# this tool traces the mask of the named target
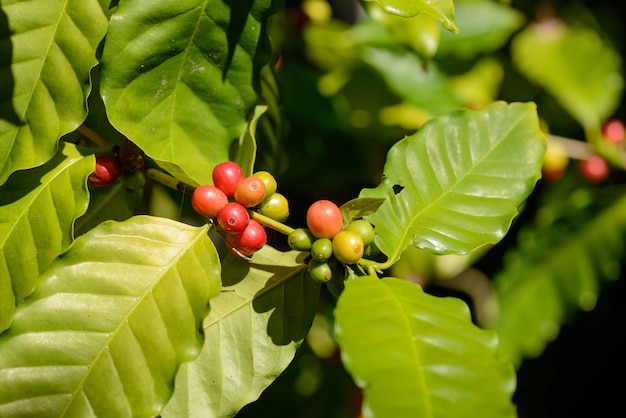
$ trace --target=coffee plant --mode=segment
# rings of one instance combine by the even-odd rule
[[[291,394],[331,393],[335,409],[286,412],[284,416],[457,417],[516,417],[516,372],[525,360],[538,357],[577,311],[592,311],[604,284],[619,277],[626,241],[624,124],[618,112],[623,92],[622,61],[610,35],[588,10],[550,8],[549,3],[481,0],[246,1],[206,0],[72,0],[62,1],[0,0],[0,417],[228,417],[271,408],[258,400],[276,386],[302,350],[315,367],[303,370]],[[319,378],[323,362],[339,364],[349,377],[336,381]]]

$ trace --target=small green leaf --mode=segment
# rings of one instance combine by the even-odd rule
[[[359,197],[387,199],[376,212],[365,218],[377,227],[376,244],[388,256],[390,265],[397,260],[404,249],[411,244],[438,254],[453,253],[466,253],[488,243],[496,243],[504,236],[518,212],[518,207],[532,191],[541,174],[541,167],[546,145],[545,136],[540,132],[535,104],[497,102],[480,110],[461,110],[427,122],[416,134],[406,138],[394,145],[388,154],[381,183],[374,189],[363,189]]]
[[[240,138],[246,129],[247,119],[257,103],[257,87],[260,69],[268,60],[265,26],[271,0],[261,0],[240,5],[216,0],[186,0],[180,1],[159,0],[150,2],[150,8],[139,2],[121,2],[112,18],[103,53],[101,73],[102,94],[111,123],[178,179],[191,183],[211,184],[211,167],[228,159],[230,146]]]
[[[366,0],[369,1],[375,1],[385,12],[395,15],[405,17],[412,17],[421,13],[425,13],[442,22],[444,27],[454,33],[459,31],[454,19],[454,4],[452,0]]]
[[[45,164],[39,167],[14,173],[4,185],[0,186],[0,331],[7,329],[16,305],[31,293],[39,275],[48,268],[52,261],[68,247],[73,239],[73,224],[76,218],[83,214],[88,207],[89,195],[86,184],[86,177],[95,169],[93,156],[84,157],[72,144],[62,143],[62,148],[56,156]]]
[[[355,198],[343,204],[340,208],[342,215],[344,227],[352,221],[372,214],[381,206],[385,199],[373,198]]]
[[[515,417],[515,407],[510,400],[516,385],[513,367],[497,360],[497,337],[494,332],[481,329],[472,324],[469,308],[461,300],[453,298],[439,298],[426,294],[417,284],[394,278],[379,279],[372,276],[365,276],[345,282],[345,289],[339,298],[335,312],[335,333],[340,346],[343,363],[355,381],[364,391],[364,409],[368,416],[393,417],[436,417],[440,418]]]
[[[207,236],[207,227],[196,228],[161,218],[142,216],[120,223],[106,222],[76,240],[67,252],[46,271],[32,296],[18,308],[12,327],[0,337],[0,417],[157,416],[170,397],[175,374],[180,363],[196,358],[201,346],[200,325],[210,298],[220,293],[220,267],[217,252]]]
[[[589,130],[598,130],[602,122],[614,112],[622,99],[624,81],[620,71],[622,63],[618,52],[605,43],[594,30],[582,27],[569,27],[561,22],[551,21],[543,24],[536,24],[528,26],[514,38],[511,46],[513,61],[523,74],[546,90],[557,99],[561,106],[584,127]]]
[[[243,406],[257,399],[261,392],[278,377],[293,359],[296,350],[307,334],[315,314],[320,290],[320,286],[304,274],[307,265],[302,263],[302,254],[294,251],[282,253],[266,245],[262,250],[255,253],[251,263],[229,255],[223,262],[223,292],[219,297],[212,300],[210,313],[204,321],[205,344],[197,360],[182,366],[176,379],[174,395],[162,414],[163,418],[193,417],[202,418],[234,416]]]
[[[0,96],[0,184],[4,183],[12,172],[37,166],[52,158],[56,154],[58,138],[74,130],[82,123],[87,113],[86,100],[90,90],[89,71],[97,63],[96,50],[107,29],[107,19],[99,2],[95,0],[41,1],[30,0],[20,1],[1,0],[0,5],[9,25],[0,24],[0,54],[3,58],[0,65],[0,82],[3,87]]]

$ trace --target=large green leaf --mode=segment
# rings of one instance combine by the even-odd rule
[[[150,2],[150,8],[141,2],[121,2],[112,18],[103,53],[101,73],[102,95],[112,124],[180,180],[202,184],[211,182],[211,167],[229,158],[229,147],[244,133],[248,116],[257,103],[258,75],[263,64],[269,61],[265,24],[272,0],[239,2],[215,0],[186,0],[180,1],[158,0]]]
[[[624,82],[621,73],[621,60],[619,54],[610,45],[606,44],[594,30],[582,27],[570,27],[558,22],[530,25],[514,38],[511,46],[513,61],[520,71],[532,81],[540,85],[558,100],[562,107],[567,111],[586,128],[590,130],[598,129],[601,123],[614,112],[622,99]]]
[[[412,17],[422,13],[427,14],[440,21],[445,28],[455,33],[459,31],[455,23],[454,16],[454,2],[451,0],[366,0],[369,1],[375,1],[385,11],[392,14],[405,17]]]
[[[366,417],[412,417],[437,418],[512,417],[516,416],[511,397],[515,388],[515,374],[512,366],[497,360],[497,337],[494,332],[481,329],[472,324],[469,308],[461,300],[453,298],[439,298],[426,294],[417,284],[394,278],[379,279],[371,275],[347,281],[345,289],[339,298],[335,312],[335,329],[344,365],[364,392],[364,411]]]
[[[207,227],[196,228],[161,218],[142,216],[121,223],[107,222],[77,239],[66,253],[57,259],[44,275],[32,296],[18,308],[12,327],[0,337],[0,417],[73,417],[100,416],[123,417],[157,415],[171,395],[174,376],[180,363],[194,359],[201,348],[200,325],[210,297],[220,294],[220,266],[216,250],[207,236]]]
[[[556,338],[563,323],[570,319],[575,310],[593,310],[603,282],[619,277],[620,265],[626,246],[626,199],[621,199],[592,218],[585,216],[585,220],[576,231],[562,231],[556,226],[553,231],[539,230],[521,236],[519,247],[507,255],[504,268],[494,279],[498,300],[497,316],[489,325],[500,335],[502,357],[519,366],[524,358],[535,357],[542,353],[547,343]],[[555,239],[560,232],[560,239]]]
[[[303,254],[296,252],[281,253],[269,246],[254,254],[251,262],[229,256],[223,262],[223,293],[211,302],[211,313],[204,319],[205,344],[197,360],[182,366],[176,379],[174,395],[162,414],[163,418],[194,417],[202,418],[234,416],[239,409],[258,398],[260,394],[291,362],[298,347],[308,332],[316,310],[320,287],[306,273],[306,264],[302,263]]]
[[[470,59],[482,53],[495,51],[503,46],[514,32],[524,23],[524,17],[522,13],[512,8],[510,4],[488,0],[456,0],[455,5],[455,19],[460,29],[458,34],[454,34],[447,31],[442,32],[439,47],[437,51],[437,56],[453,55],[466,59]]]
[[[461,110],[427,122],[416,134],[402,140],[392,147],[387,157],[382,181],[375,189],[363,189],[359,197],[382,198],[387,199],[374,214],[366,218],[377,227],[376,244],[388,256],[390,265],[397,260],[403,250],[410,244],[437,253],[466,253],[488,243],[496,243],[504,236],[518,212],[518,207],[530,193],[541,174],[541,165],[546,146],[545,137],[540,131],[534,104],[496,102],[480,110]]]
[[[72,131],[81,124],[87,114],[86,101],[90,89],[89,70],[97,64],[96,49],[107,29],[107,19],[99,2],[95,0],[42,1],[30,0],[14,1],[0,0],[0,54],[3,58],[0,64],[0,82],[3,86],[0,98],[0,184],[4,183],[12,172],[39,165],[52,158],[57,150],[57,142],[60,136]]]
[[[86,178],[95,169],[93,156],[84,157],[72,144],[63,143],[62,148],[56,156],[45,164],[39,167],[14,173],[0,189],[0,332],[8,327],[16,305],[31,293],[39,275],[46,270],[53,260],[69,246],[73,238],[73,224],[76,218],[86,211],[89,200]]]

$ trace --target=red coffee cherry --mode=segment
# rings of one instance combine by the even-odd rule
[[[237,249],[244,254],[250,254],[255,252],[262,248],[266,244],[267,236],[264,228],[259,222],[251,218],[246,228],[239,234],[234,237],[234,240],[237,245]]]
[[[245,230],[250,220],[250,218],[246,208],[238,202],[229,202],[220,209],[217,215],[217,221],[221,228],[228,233],[237,234]]]
[[[610,171],[610,167],[607,161],[602,157],[598,155],[591,155],[586,159],[580,162],[580,169],[581,173],[585,179],[593,183],[598,183],[604,181],[609,175]]]
[[[202,185],[195,189],[191,199],[191,205],[196,212],[202,216],[215,218],[220,210],[229,202],[225,193],[217,187],[209,185]]]
[[[94,186],[104,186],[112,184],[119,178],[122,173],[122,166],[120,160],[114,155],[106,154],[108,155],[99,155],[95,157],[95,171],[88,176],[88,183]]]
[[[309,208],[307,212],[307,224],[308,228],[315,238],[333,238],[342,228],[343,220],[341,212],[338,206],[329,200],[320,200],[313,203]]]
[[[618,119],[609,119],[602,127],[602,135],[608,142],[612,143],[617,146],[621,146],[624,144],[626,137],[626,126],[622,120]]]
[[[250,176],[242,179],[237,185],[234,193],[234,197],[237,202],[248,208],[258,205],[265,198],[266,189],[263,180],[255,176]]]
[[[226,161],[215,166],[212,172],[212,178],[214,186],[220,189],[228,196],[234,196],[235,190],[240,181],[244,178],[244,174],[239,165],[231,161]]]

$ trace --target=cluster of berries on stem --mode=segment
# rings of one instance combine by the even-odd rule
[[[603,182],[608,178],[611,171],[611,165],[604,153],[617,155],[624,154],[624,147],[626,143],[626,125],[620,119],[614,118],[605,122],[602,126],[599,147],[605,151],[598,153],[584,142],[552,137],[552,141],[549,141],[543,164],[543,178],[548,181],[556,181],[563,177],[568,166],[571,158],[579,160],[578,169],[582,178],[591,183],[596,184]]]
[[[212,172],[213,185],[201,185],[194,190],[191,200],[192,207],[200,215],[206,217],[217,224],[224,234],[229,250],[239,256],[249,257],[265,245],[267,237],[264,227],[258,220],[254,219],[252,210],[256,210],[274,221],[282,222],[287,219],[289,213],[287,200],[280,194],[276,192],[277,186],[275,178],[269,173],[265,171],[260,171],[250,176],[245,176],[240,166],[232,161],[226,161],[215,166]]]

